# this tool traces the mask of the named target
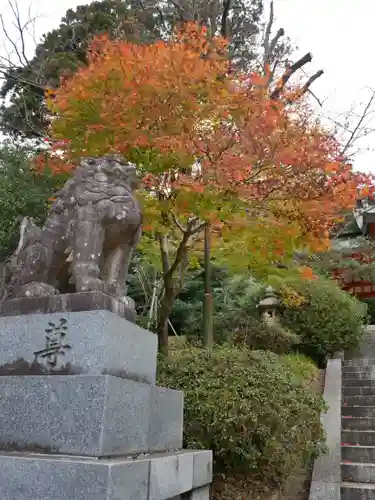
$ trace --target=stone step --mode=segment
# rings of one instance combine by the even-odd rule
[[[342,405],[345,406],[375,406],[375,396],[367,395],[357,395],[355,396],[347,396],[343,397],[342,401]]]
[[[349,406],[342,406],[341,411],[342,416],[360,417],[365,418],[375,418],[375,407],[373,406],[355,406],[357,407]]]
[[[347,372],[365,369],[371,369],[375,367],[375,359],[370,363],[362,364],[362,359],[358,359],[356,363],[352,362],[348,365],[345,365],[345,361],[342,365],[342,372]]]
[[[375,484],[367,483],[357,483],[343,482],[341,485],[341,500],[375,500]]]
[[[375,447],[371,446],[352,446],[346,445],[341,447],[342,461],[345,462],[345,461],[355,463],[375,463]]]
[[[367,463],[342,463],[341,467],[342,475],[342,481],[348,482],[361,483],[375,483],[375,464]]]
[[[342,390],[342,394],[344,399],[346,396],[353,396],[366,395],[371,396],[371,395],[375,396],[375,384],[374,386],[364,387],[343,387]]]
[[[366,346],[364,346],[353,356],[350,358],[353,360],[359,361],[365,358],[369,358],[374,359],[375,355],[375,345],[373,341],[369,342],[366,342]]]
[[[342,387],[366,387],[375,386],[375,379],[371,379],[365,378],[367,379],[360,379],[352,378],[348,379],[344,378],[342,380]]]
[[[367,430],[369,431],[362,430],[356,431],[358,430],[343,430],[341,434],[341,442],[351,445],[375,446],[375,431]]]
[[[350,371],[346,371],[345,368],[342,372],[342,378],[343,380],[348,379],[370,379],[374,380],[375,378],[375,367],[367,367],[369,368],[364,367],[363,368],[357,369],[350,369]]]
[[[347,430],[374,430],[375,432],[375,418],[365,418],[357,417],[353,418],[347,417],[342,417],[342,429]]]
[[[356,367],[371,366],[371,365],[375,366],[375,358],[358,358],[360,359],[345,360],[343,361],[342,366],[343,369],[349,367]]]

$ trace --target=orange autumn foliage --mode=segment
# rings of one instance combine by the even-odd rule
[[[306,280],[313,280],[317,279],[317,278],[310,267],[305,266],[301,266],[299,270],[300,272],[301,277]]]
[[[288,88],[284,99],[272,100],[261,76],[228,73],[227,42],[221,38],[209,36],[206,29],[193,24],[188,24],[169,40],[146,45],[138,45],[103,37],[95,39],[90,50],[88,65],[77,72],[71,79],[63,81],[59,89],[49,93],[48,103],[55,116],[51,127],[52,138],[64,142],[65,157],[74,162],[80,155],[99,155],[111,152],[119,152],[142,167],[145,172],[145,188],[163,194],[145,205],[151,210],[148,222],[154,226],[165,223],[157,214],[169,210],[186,220],[190,215],[214,222],[216,229],[237,231],[242,235],[244,230],[254,231],[254,217],[243,216],[247,208],[253,213],[267,214],[269,224],[299,224],[304,243],[314,249],[327,245],[327,232],[345,209],[354,205],[359,184],[368,181],[352,171],[351,165],[345,164],[339,154],[340,146],[331,134],[321,127],[306,104],[297,99],[300,95],[299,89]],[[189,168],[196,158],[200,159],[201,171],[193,176]],[[168,175],[168,197],[165,193],[165,175],[176,171],[179,175]],[[274,245],[276,253],[283,253],[282,245]],[[163,205],[155,209],[161,198]],[[291,94],[295,97],[291,106]]]

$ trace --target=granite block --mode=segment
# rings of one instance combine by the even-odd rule
[[[23,456],[0,455],[0,499],[5,500],[48,500],[52,499],[57,500],[147,500],[149,471],[149,460],[140,460],[136,462],[129,460],[115,461],[117,460],[102,461],[63,458],[35,456]]]
[[[309,500],[340,500],[341,466],[341,388],[341,359],[332,359],[327,362],[324,393],[324,398],[329,410],[321,416],[322,423],[324,427],[326,435],[326,444],[328,448],[328,453],[317,458],[314,463],[312,479],[310,490]]]
[[[183,396],[181,392],[152,386],[148,384],[106,375],[93,376],[89,375],[42,375],[38,376],[0,376],[0,449],[13,450],[46,451],[87,456],[114,456],[139,453],[174,450],[182,448],[182,430]],[[166,422],[160,422],[165,416]],[[169,432],[165,425],[170,425]]]
[[[151,461],[150,466],[150,477],[149,500],[159,500],[168,499],[188,491],[192,490],[193,480],[193,467],[194,451],[187,451],[183,453],[162,454]]]
[[[369,483],[374,484],[375,480],[375,464],[370,464],[360,463],[362,464],[342,463],[342,482],[361,483]]]
[[[341,487],[341,497],[339,497],[339,500],[375,500],[375,484],[369,484],[343,483]]]
[[[200,488],[195,489],[188,493],[183,495],[183,500],[209,500],[210,496],[210,488],[209,486],[205,486]]]
[[[149,414],[151,391],[150,385],[110,376],[50,376],[0,377],[0,449],[17,450],[43,451],[89,456],[107,456],[148,452]]]
[[[36,454],[29,455],[20,453],[0,455],[0,499],[5,500],[28,500],[32,499],[43,500],[107,500],[152,500],[156,498],[167,500],[191,491],[192,487],[193,460],[191,451],[180,451],[180,452],[165,454],[161,457],[157,455],[142,456],[134,459],[107,459],[97,460],[90,458],[40,455]],[[196,500],[206,500],[207,496],[187,497]],[[204,493],[208,489],[200,488],[196,492],[200,490]],[[160,484],[160,490],[154,489]]]
[[[43,314],[38,313],[19,316],[10,316],[0,317],[0,375],[81,374],[107,374],[154,384],[156,376],[157,336],[150,332],[107,310]]]
[[[193,488],[198,488],[204,485],[210,484],[212,482],[213,470],[213,456],[211,450],[202,450],[194,453],[193,464]]]
[[[34,313],[59,313],[76,312],[96,310],[107,310],[127,319],[135,323],[136,312],[135,314],[135,302],[129,297],[124,297],[121,301],[102,292],[98,291],[91,291],[89,292],[83,292],[40,297],[18,298],[4,301],[0,303],[0,316],[5,316],[26,315]]]
[[[149,440],[149,449],[156,451],[162,451],[178,449],[182,449],[183,433],[183,392],[164,388],[161,388],[153,386],[151,390],[150,417]]]
[[[107,387],[107,396],[102,424],[102,434],[100,455],[105,456],[131,454],[151,451],[148,445],[151,386],[147,384],[127,380],[123,380],[113,377],[109,377]]]
[[[108,495],[108,500],[148,500],[149,484],[149,479],[150,461],[146,459],[138,459],[138,460],[128,463],[124,466],[119,465],[109,466]]]
[[[309,500],[340,500],[340,483],[334,483],[318,482],[314,481],[311,484]]]
[[[332,482],[336,483],[341,481],[341,381],[341,359],[328,360],[327,364],[325,380],[324,397],[328,410],[321,418],[326,434],[326,444],[328,448],[328,453],[319,457],[314,464],[312,481],[317,483],[324,482]]]

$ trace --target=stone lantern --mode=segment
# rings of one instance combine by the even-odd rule
[[[279,318],[279,312],[281,308],[281,303],[274,289],[270,286],[268,286],[265,291],[264,298],[259,302],[258,307],[260,311],[262,321],[268,324],[273,324],[277,322]]]

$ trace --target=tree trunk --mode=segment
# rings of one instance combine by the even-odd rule
[[[159,351],[162,355],[167,356],[168,352],[169,325],[168,323],[169,319],[173,306],[175,296],[173,288],[170,291],[165,290],[164,296],[159,309],[157,325],[158,343],[158,347]]]
[[[161,300],[158,310],[157,331],[159,342],[159,352],[164,355],[168,355],[168,337],[169,329],[168,325],[169,317],[172,311],[175,298],[181,290],[183,283],[184,271],[189,263],[187,257],[188,251],[187,242],[188,244],[189,234],[184,234],[176,253],[174,262],[169,266],[168,253],[168,243],[165,236],[160,236],[159,239],[164,274],[163,278],[164,286],[164,294]],[[179,284],[175,284],[175,274],[180,270],[180,277]]]

